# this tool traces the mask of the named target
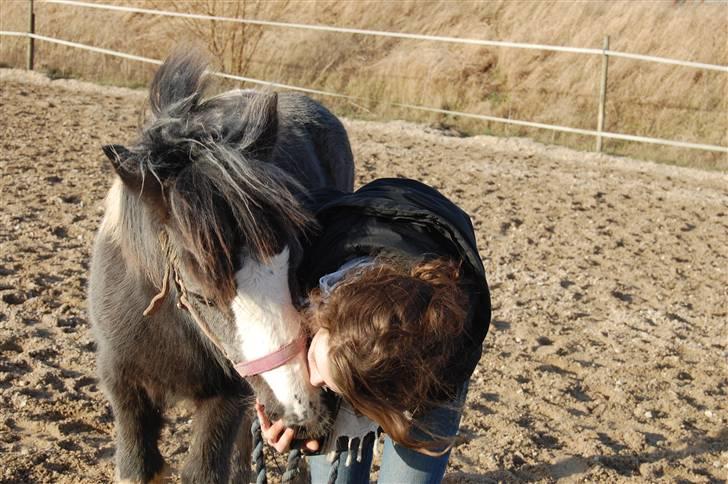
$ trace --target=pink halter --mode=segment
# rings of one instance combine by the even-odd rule
[[[240,362],[234,365],[235,370],[243,377],[257,375],[277,368],[287,363],[301,352],[305,350],[306,344],[306,337],[302,335],[293,341],[281,347],[277,350],[263,357],[250,361],[244,362]]]

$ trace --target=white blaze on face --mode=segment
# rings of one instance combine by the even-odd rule
[[[279,254],[274,256],[265,264],[246,259],[241,270],[236,273],[237,293],[231,305],[234,312],[237,336],[244,361],[250,361],[270,354],[299,337],[301,329],[301,317],[292,303],[288,281],[289,265],[289,251],[287,247]],[[302,352],[286,364],[278,368],[265,372],[260,375],[266,382],[284,408],[286,418],[299,424],[316,417],[320,411],[319,392],[309,382],[306,364],[306,353]]]

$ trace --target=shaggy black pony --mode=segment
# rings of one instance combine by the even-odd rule
[[[194,53],[175,53],[160,67],[150,87],[151,114],[134,144],[103,147],[117,175],[107,197],[105,214],[93,248],[88,298],[91,323],[98,347],[97,362],[102,384],[112,406],[116,425],[116,479],[147,483],[164,474],[165,464],[158,445],[165,407],[182,398],[194,402],[193,436],[182,480],[196,483],[244,480],[250,437],[244,421],[252,393],[248,383],[235,372],[235,364],[263,356],[300,337],[300,325],[291,299],[293,271],[300,256],[299,238],[311,219],[301,203],[307,191],[326,186],[351,192],[353,181],[353,162],[347,135],[340,121],[321,105],[305,96],[239,90],[205,98],[206,61]],[[319,391],[309,385],[304,353],[298,354],[281,367],[248,379],[271,413],[316,434],[327,415]]]

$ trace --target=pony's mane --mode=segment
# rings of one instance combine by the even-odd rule
[[[201,282],[215,293],[228,296],[235,291],[234,275],[235,259],[244,248],[248,256],[265,261],[290,241],[295,241],[311,219],[295,196],[303,191],[299,183],[269,160],[275,141],[276,122],[275,105],[271,116],[271,98],[275,102],[275,95],[241,91],[239,95],[204,98],[208,85],[205,74],[207,63],[198,53],[174,53],[158,70],[150,87],[150,116],[141,131],[139,140],[131,149],[131,160],[142,179],[142,186],[150,183],[161,187],[159,203],[163,204],[168,222],[178,229],[185,247],[193,256],[200,269]]]
[[[160,228],[158,223],[144,207],[144,203],[138,195],[126,189],[120,179],[116,179],[106,197],[104,204],[104,215],[100,228],[100,234],[119,245],[124,260],[116,262],[149,281],[156,287],[161,287],[165,262],[164,255],[161,250],[158,237]]]

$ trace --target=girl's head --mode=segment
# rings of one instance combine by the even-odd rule
[[[392,439],[406,446],[416,448],[441,447],[443,442],[437,439],[421,442],[411,436],[412,419],[419,411],[440,400],[450,389],[447,372],[463,332],[466,315],[466,298],[459,284],[459,268],[454,262],[438,259],[408,266],[389,261],[377,261],[373,266],[350,271],[328,296],[324,297],[316,290],[311,295],[308,319],[313,338],[308,357],[312,384],[320,386],[325,385],[345,398],[359,412],[377,422]]]

